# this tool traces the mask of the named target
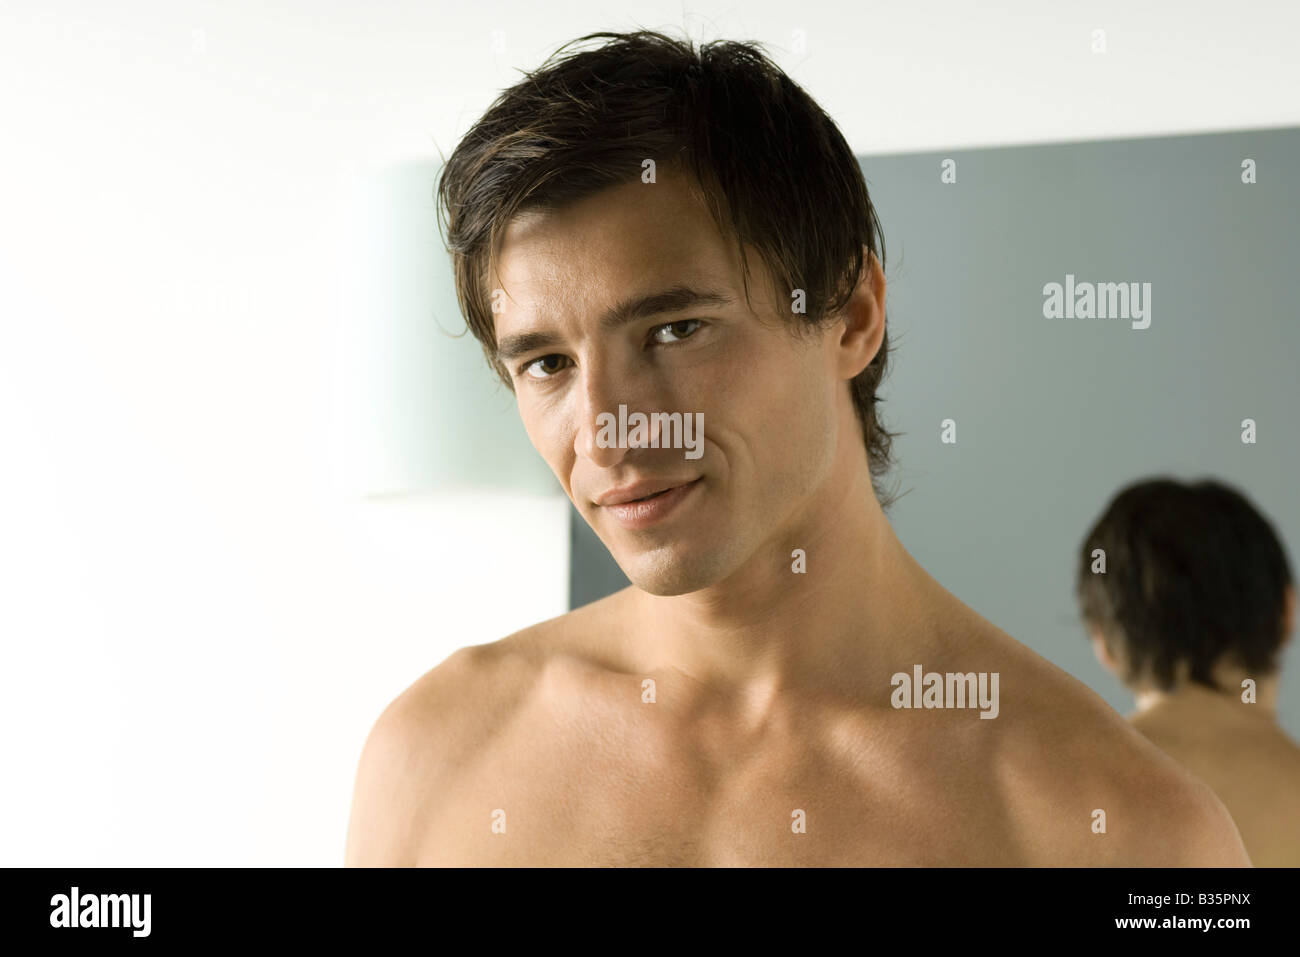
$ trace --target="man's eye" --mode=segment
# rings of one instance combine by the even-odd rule
[[[564,356],[557,354],[551,354],[539,358],[526,364],[522,371],[531,377],[539,379],[544,379],[550,377],[563,368],[563,363],[567,361]]]
[[[702,324],[702,320],[694,319],[688,319],[662,325],[655,328],[652,332],[652,338],[658,343],[667,344],[684,339],[695,333]],[[662,334],[666,331],[675,338],[664,338]]]

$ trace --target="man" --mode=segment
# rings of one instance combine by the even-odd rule
[[[1232,815],[1255,866],[1300,866],[1300,749],[1279,726],[1275,712],[1279,679],[1278,657],[1295,624],[1296,593],[1287,557],[1270,523],[1238,492],[1212,480],[1187,485],[1171,479],[1153,479],[1133,484],[1116,495],[1084,540],[1079,558],[1077,593],[1096,656],[1135,693],[1137,709],[1130,720],[1142,734],[1212,787]]]
[[[887,358],[883,241],[857,160],[829,118],[754,47],[735,43],[691,45],[646,32],[590,35],[605,45],[550,62],[500,97],[449,158],[439,187],[463,312],[495,368],[514,392],[528,436],[633,584],[612,596],[488,645],[463,648],[418,680],[383,712],[368,738],[358,771],[346,860],[357,865],[1249,865],[1232,822],[1211,792],[1135,733],[1092,692],[984,620],[941,587],[905,552],[885,517],[875,480],[888,467],[890,434],[878,423],[876,392]],[[703,416],[703,455],[689,458],[658,418],[648,432],[614,443],[602,422],[628,411]]]

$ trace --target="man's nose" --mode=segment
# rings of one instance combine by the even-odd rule
[[[580,374],[580,399],[577,410],[578,420],[575,435],[575,452],[602,469],[618,465],[626,454],[626,448],[619,448],[617,429],[618,405],[626,404],[627,390],[619,387],[620,376],[606,363],[589,364]],[[609,415],[613,416],[613,429],[608,428]]]
[[[647,383],[627,369],[615,368],[609,364],[594,369],[590,365],[582,372],[579,420],[575,436],[575,452],[599,467],[606,468],[616,466],[627,456],[631,435],[621,435],[620,427],[635,411],[648,415],[658,408]],[[645,432],[647,446],[653,444],[653,433],[659,425],[652,416]],[[629,424],[626,429],[629,434],[632,430]]]

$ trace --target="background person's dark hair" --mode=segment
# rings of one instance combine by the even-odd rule
[[[1277,654],[1284,641],[1286,591],[1293,578],[1285,551],[1271,524],[1236,490],[1210,479],[1188,485],[1166,477],[1139,482],[1119,491],[1083,540],[1079,554],[1076,590],[1084,622],[1099,633],[1126,672],[1121,678],[1131,684],[1145,677],[1167,692],[1175,686],[1179,667],[1185,667],[1187,679],[1219,690],[1212,672],[1221,659],[1244,668],[1248,675],[1267,675],[1277,670]],[[1092,573],[1093,549],[1105,549],[1106,574]]]
[[[564,45],[538,69],[502,94],[460,142],[445,165],[437,190],[440,226],[453,259],[458,300],[469,327],[506,386],[514,389],[508,371],[495,361],[495,333],[487,283],[504,231],[514,216],[527,210],[557,208],[610,186],[641,180],[644,159],[654,159],[658,178],[680,169],[694,177],[691,187],[704,202],[723,233],[756,247],[769,270],[779,299],[788,301],[794,288],[806,291],[807,314],[795,315],[791,327],[801,331],[842,310],[872,253],[884,268],[884,239],[858,162],[831,118],[753,44],[720,40],[699,46],[649,30],[630,33],[593,33]],[[876,494],[885,507],[891,500],[876,482],[891,466],[891,438],[877,417],[878,388],[887,368],[889,346],[887,334],[876,357],[851,383],[852,400],[861,424]],[[596,49],[565,53],[566,46],[595,39],[609,40]],[[743,244],[739,253],[748,272]]]

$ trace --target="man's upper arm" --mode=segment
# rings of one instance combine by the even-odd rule
[[[1238,828],[1226,808],[1209,787],[1197,778],[1190,778],[1186,813],[1179,816],[1178,825],[1186,839],[1178,859],[1173,862],[1174,866],[1193,867],[1236,866],[1249,867],[1253,866],[1239,834]]]
[[[421,795],[424,789],[418,779],[421,769],[421,738],[428,738],[404,696],[391,703],[376,721],[367,738],[357,769],[348,831],[345,858],[345,866],[410,866],[415,864],[418,850]]]
[[[345,855],[345,866],[415,866],[439,795],[447,792],[452,746],[459,731],[458,691],[468,684],[474,670],[472,649],[462,648],[418,680],[386,707],[369,733],[357,768]]]
[[[1233,819],[1208,785],[1163,757],[1158,763],[1146,765],[1141,784],[1128,790],[1127,800],[1117,801],[1126,822],[1115,833],[1121,843],[1117,848],[1118,856],[1110,861],[1112,866],[1141,867],[1209,867],[1252,866]]]

